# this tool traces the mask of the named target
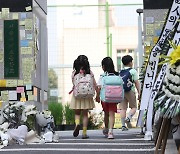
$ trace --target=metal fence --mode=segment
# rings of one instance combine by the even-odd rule
[[[143,8],[141,3],[135,4],[129,4],[101,3],[100,4],[100,0],[98,4],[82,4],[70,5],[68,4],[54,5],[48,4],[48,15],[47,19],[48,25],[48,37],[49,65],[49,70],[54,70],[54,75],[56,75],[57,83],[58,84],[53,87],[52,83],[49,83],[49,101],[58,101],[64,103],[70,102],[70,97],[68,93],[72,87],[71,79],[72,65],[74,60],[78,55],[82,54],[86,55],[89,59],[90,64],[93,71],[95,75],[96,80],[98,80],[99,76],[102,72],[101,65],[101,61],[104,57],[108,56],[112,57],[116,69],[118,70],[122,68],[121,59],[122,56],[128,54],[132,55],[134,59],[135,67],[139,66],[138,65],[138,56],[137,52],[138,38],[138,15],[135,11],[139,8]],[[51,79],[53,75],[49,73],[49,82],[54,81]]]

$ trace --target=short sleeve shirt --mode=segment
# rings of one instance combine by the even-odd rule
[[[102,86],[102,79],[105,74],[104,72],[103,74],[101,74],[97,83],[97,86]]]

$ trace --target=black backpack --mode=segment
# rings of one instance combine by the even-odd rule
[[[120,71],[120,76],[121,76],[124,83],[123,84],[124,91],[127,92],[131,90],[131,88],[133,85],[132,77],[130,72],[129,71],[133,68],[130,68],[126,69]]]

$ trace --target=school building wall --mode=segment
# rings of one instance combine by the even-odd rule
[[[104,28],[81,29],[67,29],[69,28],[65,29],[60,43],[61,51],[61,53],[59,57],[59,60],[62,65],[68,65],[70,61],[72,65],[75,59],[76,59],[78,55],[83,54],[87,56],[89,60],[91,67],[92,70],[95,75],[95,78],[97,82],[99,78],[99,75],[103,72],[101,66],[101,62],[103,58],[107,56],[106,45],[106,29]],[[138,40],[138,38],[137,27],[112,27],[114,28],[110,28],[110,30],[112,34],[112,59],[113,59],[116,70],[117,70],[117,57],[119,56],[123,57],[121,56],[128,54],[128,50],[126,49],[135,49],[136,51]],[[59,97],[62,97],[62,103],[65,103],[70,102],[71,97],[72,96],[67,93],[72,89],[72,81],[71,79],[72,67],[66,67],[68,68],[63,68],[59,69],[58,76],[58,89],[60,89],[59,93]],[[121,49],[125,49],[126,52],[120,54],[118,53],[116,51]],[[135,53],[133,52],[134,53],[130,53],[135,59]]]

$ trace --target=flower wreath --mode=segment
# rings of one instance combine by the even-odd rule
[[[172,118],[179,114],[180,112],[180,46],[176,46],[175,43],[169,41],[170,45],[172,46],[173,50],[169,56],[161,55],[161,58],[164,58],[165,60],[158,64],[160,65],[165,63],[169,63],[166,71],[166,75],[163,82],[162,89],[158,94],[155,100],[155,107],[160,109],[162,115],[167,118]]]

